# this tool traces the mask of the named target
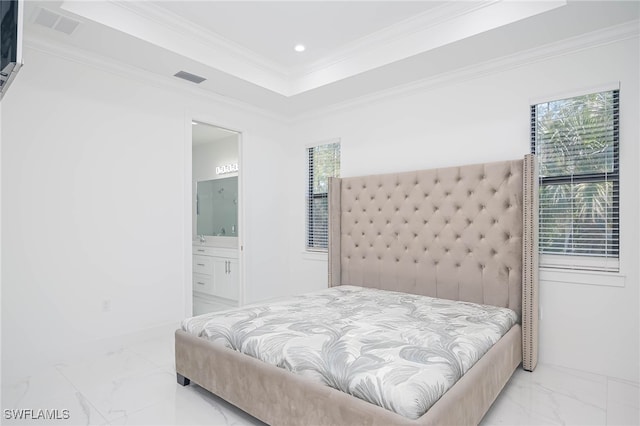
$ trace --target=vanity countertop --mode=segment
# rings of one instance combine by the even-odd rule
[[[238,237],[226,237],[206,236],[206,242],[203,243],[198,239],[192,241],[192,245],[195,247],[198,246],[202,247],[215,248],[234,249],[238,249]]]

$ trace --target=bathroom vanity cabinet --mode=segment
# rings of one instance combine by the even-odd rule
[[[193,314],[198,315],[205,313],[222,310],[238,306],[239,294],[238,253],[237,249],[222,248],[197,245],[193,245]]]

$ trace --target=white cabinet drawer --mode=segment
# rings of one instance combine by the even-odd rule
[[[193,255],[193,272],[201,274],[209,274],[209,275],[213,274],[214,261],[212,257],[207,256]]]
[[[214,294],[214,286],[213,277],[210,275],[208,275],[193,273],[192,279],[193,285],[193,290],[199,292],[210,294]]]
[[[214,247],[198,245],[194,245],[192,248],[193,255],[200,255],[220,257],[224,257],[238,259],[238,249],[226,248]]]
[[[210,253],[211,249],[206,247],[197,246],[193,246],[192,251],[194,256],[195,255],[211,255]]]

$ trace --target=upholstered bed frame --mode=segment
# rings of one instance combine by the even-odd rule
[[[447,425],[478,424],[519,364],[526,370],[533,371],[537,362],[537,269],[537,175],[535,158],[529,154],[522,160],[499,162],[405,173],[334,179],[330,180],[329,203],[329,286],[355,285],[507,307],[517,312],[522,321],[504,336],[450,389],[420,418],[412,420],[344,393],[181,331],[176,331],[176,368],[179,382],[186,385],[191,380],[268,424],[419,425]]]

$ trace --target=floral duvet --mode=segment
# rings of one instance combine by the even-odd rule
[[[255,305],[188,318],[182,324],[183,330],[276,366],[307,377],[412,419],[420,417],[518,321],[515,311],[504,308],[352,286],[340,286],[275,303]]]

